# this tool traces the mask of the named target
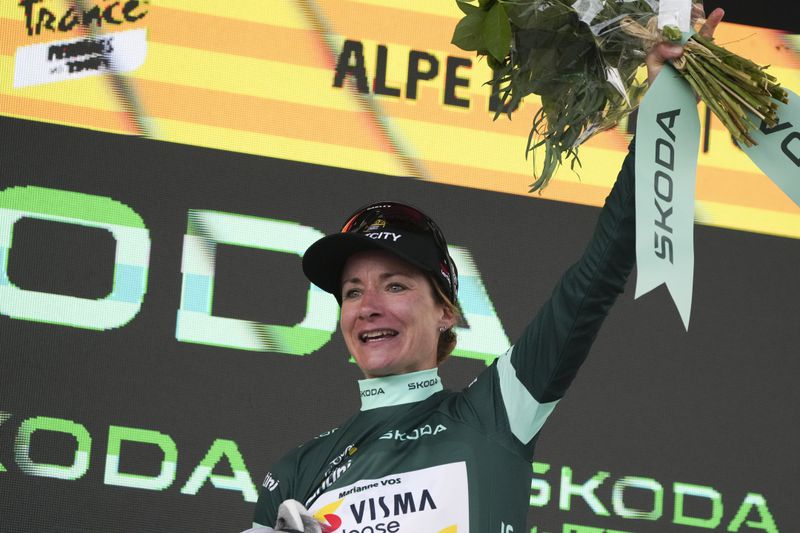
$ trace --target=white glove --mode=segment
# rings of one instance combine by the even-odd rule
[[[321,524],[311,515],[310,515],[303,505],[295,500],[289,499],[280,504],[277,521],[274,529],[269,527],[263,527],[251,528],[242,533],[322,533]]]

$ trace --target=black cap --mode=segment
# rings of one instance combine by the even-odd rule
[[[344,266],[348,258],[355,253],[371,250],[381,250],[386,251],[431,274],[452,303],[456,302],[457,286],[457,270],[447,250],[447,244],[437,225],[425,214],[413,207],[395,202],[379,202],[362,208],[349,218],[341,232],[324,237],[310,246],[304,254],[302,264],[305,275],[313,283],[325,291],[332,293],[341,304],[341,277]]]

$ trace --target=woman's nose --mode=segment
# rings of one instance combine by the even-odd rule
[[[381,309],[380,296],[373,290],[367,289],[363,291],[360,299],[359,318],[365,319],[381,315]]]

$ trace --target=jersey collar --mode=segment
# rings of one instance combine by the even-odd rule
[[[397,375],[359,380],[359,384],[361,400],[361,412],[377,408],[421,401],[444,389],[436,367],[432,369]]]

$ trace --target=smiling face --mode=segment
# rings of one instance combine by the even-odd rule
[[[423,271],[387,252],[375,250],[355,254],[348,259],[342,273],[342,303],[340,324],[344,338],[350,352],[367,378],[407,373],[436,367],[437,345],[441,327],[448,328],[454,324],[454,317],[448,308],[434,299],[432,286]]]

